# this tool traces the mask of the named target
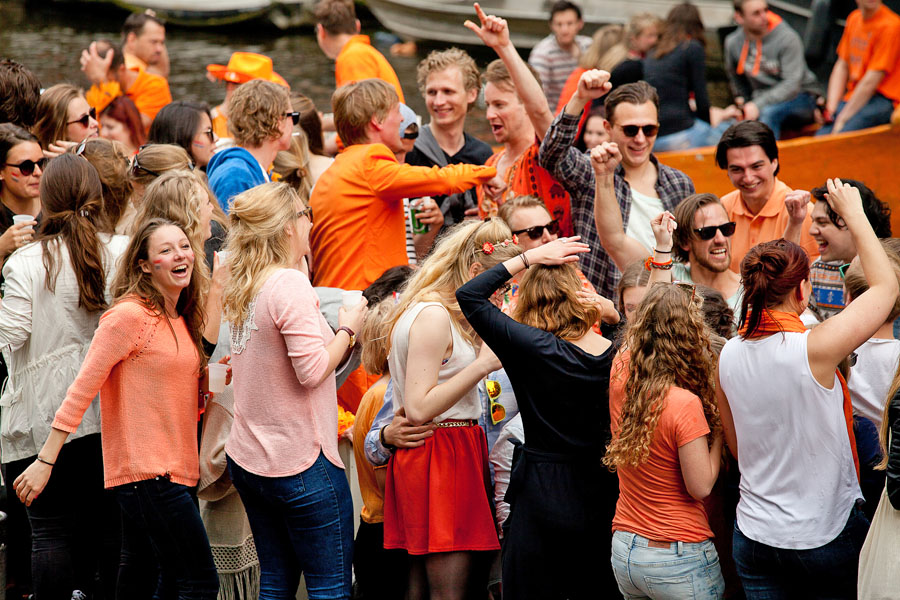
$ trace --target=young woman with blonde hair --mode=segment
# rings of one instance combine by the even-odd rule
[[[103,195],[104,213],[108,223],[104,226],[106,231],[124,234],[129,233],[134,214],[134,209],[130,202],[134,187],[129,176],[130,156],[121,143],[101,138],[89,140],[86,144],[70,148],[69,152],[75,153],[80,147],[80,153],[97,171],[100,177]]]
[[[411,425],[436,424],[434,434],[420,447],[397,450],[389,462],[385,494],[385,549],[404,548],[412,557],[407,598],[467,598],[473,584],[483,589],[472,577],[477,551],[496,551],[499,545],[487,492],[487,450],[484,430],[477,425],[482,409],[476,385],[497,367],[494,357],[483,349],[476,359],[474,336],[455,299],[455,290],[475,275],[519,253],[508,227],[498,218],[483,222],[458,224],[445,235],[409,281],[398,304],[384,324],[384,335],[391,336],[389,363],[394,385],[393,410],[403,410]],[[443,475],[448,471],[456,473],[452,479]]]
[[[133,204],[139,206],[146,186],[166,171],[177,169],[194,170],[194,164],[190,156],[182,147],[172,144],[153,144],[142,147],[132,159],[131,166],[129,171],[130,179],[134,188]]]
[[[225,289],[224,316],[231,325],[232,366],[234,373],[234,422],[225,447],[230,475],[247,511],[261,565],[260,598],[294,598],[302,572],[311,597],[349,599],[351,590],[351,563],[353,536],[352,500],[337,447],[338,417],[334,371],[347,357],[367,313],[364,300],[351,310],[340,308],[338,332],[333,332],[319,311],[317,297],[306,275],[297,268],[308,250],[312,214],[292,187],[284,183],[267,183],[236,195],[231,208],[228,250],[231,275]]]
[[[650,287],[628,324],[621,352],[614,362],[609,393],[612,439],[603,462],[618,473],[620,494],[613,523],[612,562],[621,594],[626,598],[676,599],[681,598],[715,599],[723,596],[725,586],[703,502],[712,489],[719,472],[723,440],[714,389],[715,355],[708,341],[711,333],[703,319],[702,299],[691,284],[654,283]]]
[[[66,83],[55,85],[45,90],[41,95],[36,112],[36,120],[32,130],[38,138],[46,156],[54,157],[66,151],[68,147],[75,145],[86,139],[99,137],[99,125],[96,110],[88,105],[83,90]]]
[[[582,284],[573,265],[588,247],[576,238],[560,238],[511,257],[461,287],[455,295],[471,327],[500,359],[514,389],[525,433],[525,443],[511,475],[506,497],[511,507],[502,558],[503,594],[516,598],[595,598],[615,591],[611,574],[597,567],[605,562],[596,548],[609,538],[610,500],[615,498],[615,481],[599,462],[608,429],[606,393],[612,351],[610,342],[592,330],[602,313],[597,296],[586,299],[581,296]],[[508,279],[524,271],[513,319],[501,313],[491,299]]]
[[[196,505],[188,490],[198,483],[199,470],[196,428],[198,395],[207,392],[204,355],[201,345],[204,318],[203,277],[192,269],[198,249],[178,225],[162,219],[150,219],[136,231],[120,260],[111,290],[116,302],[102,317],[81,368],[53,420],[49,436],[34,461],[13,483],[18,497],[29,506],[46,488],[68,435],[76,431],[93,400],[100,392],[101,434],[105,487],[113,491],[122,509],[122,551],[117,590],[118,598],[176,597],[193,600],[215,600],[218,590],[218,580],[206,533]]]

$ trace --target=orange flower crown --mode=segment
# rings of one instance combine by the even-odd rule
[[[504,240],[496,243],[486,242],[475,252],[480,251],[487,255],[492,254],[495,250],[496,246],[505,247],[512,245],[518,245],[518,241],[517,236],[513,233],[513,238]]]

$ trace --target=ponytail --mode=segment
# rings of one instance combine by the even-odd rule
[[[43,215],[42,226],[37,241],[41,242],[43,263],[46,271],[46,285],[49,291],[54,292],[60,268],[60,247],[64,242],[79,288],[79,307],[89,312],[106,309],[106,274],[103,261],[103,250],[97,236],[99,227],[105,224],[100,180],[96,170],[83,157],[65,154],[52,160],[43,174],[40,185]]]
[[[755,245],[745,256],[741,262],[741,273],[744,292],[741,304],[741,320],[742,334],[744,338],[752,337],[759,325],[764,311],[779,305],[786,300],[803,281],[809,278],[809,258],[804,249],[790,241],[780,239]]]

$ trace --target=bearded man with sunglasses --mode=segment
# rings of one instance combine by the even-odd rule
[[[658,162],[652,151],[658,131],[658,97],[654,88],[643,81],[620,86],[610,93],[609,72],[590,69],[581,76],[576,91],[562,112],[553,120],[541,145],[539,157],[540,164],[565,186],[572,199],[572,215],[575,231],[593,250],[580,260],[580,266],[601,295],[610,298],[615,296],[620,273],[609,254],[610,247],[601,247],[595,220],[595,193],[615,198],[620,210],[623,231],[649,249],[655,243],[649,221],[663,211],[673,211],[680,201],[695,192],[693,182],[686,174]],[[596,176],[589,156],[573,147],[578,131],[578,126],[584,106],[608,93],[605,103],[608,121],[606,127],[621,157],[602,171],[602,177]]]

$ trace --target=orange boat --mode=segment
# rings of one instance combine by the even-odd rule
[[[892,210],[891,222],[894,235],[900,237],[900,175],[898,156],[900,152],[900,120],[895,120],[894,125],[886,125],[858,131],[818,137],[805,137],[779,142],[780,178],[793,189],[809,189],[823,185],[827,177],[846,177],[861,181],[873,189],[880,199],[889,204]],[[721,196],[734,189],[724,171],[715,165],[715,146],[684,151],[661,153],[657,156],[662,163],[681,170],[691,177],[698,192],[710,192]]]

